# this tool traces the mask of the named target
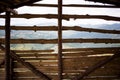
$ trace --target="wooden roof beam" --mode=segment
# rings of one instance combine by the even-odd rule
[[[110,21],[120,21],[120,18],[118,17],[109,16],[105,15],[71,15],[63,14],[62,17],[62,19],[69,20],[70,18],[77,19],[102,19]],[[11,18],[24,18],[28,19],[33,18],[44,18],[53,19],[57,19],[58,17],[58,15],[56,14],[21,14],[17,15],[11,15]],[[5,15],[0,15],[0,18],[5,18]]]
[[[107,5],[96,5],[82,4],[64,4],[61,6],[66,7],[81,7],[94,8],[120,8],[119,6],[115,6]],[[58,5],[54,4],[29,4],[31,5],[26,5],[28,6],[41,7],[58,7]]]
[[[98,52],[104,52],[102,53],[106,52],[110,53],[111,52],[115,53],[119,51],[120,51],[120,47],[102,47],[100,48],[72,48],[64,49],[61,51],[66,52],[77,52],[84,51],[87,52],[85,51],[91,52],[89,51]]]
[[[95,38],[91,39],[93,38],[87,39],[79,38],[77,39],[62,39],[62,42],[65,43],[120,43],[120,39],[106,39],[102,38],[104,39]],[[11,39],[11,44],[21,44],[26,43],[26,44],[30,43],[39,44],[57,44],[58,42],[57,43],[58,39]],[[0,38],[0,43],[4,44],[5,40],[2,38]]]
[[[42,72],[41,72],[38,70],[32,65],[28,62],[25,62],[24,59],[19,58],[18,54],[17,56],[16,53],[13,51],[11,51],[10,55],[11,57],[19,62],[30,70],[37,76],[45,80],[51,80],[51,78],[50,78]],[[0,44],[0,49],[3,51],[5,51],[5,48],[1,45]]]
[[[20,7],[34,3],[39,1],[43,1],[41,0],[28,0],[28,1],[20,3],[11,7],[12,8],[16,8]]]
[[[88,53],[90,52],[91,54],[91,52],[96,53],[94,52],[101,53],[115,53],[119,51],[120,51],[120,48],[118,47],[102,47],[100,48],[72,48],[62,49],[63,52],[65,52],[69,53],[69,51],[72,52],[82,52],[80,51]],[[13,50],[17,53],[21,53],[19,54],[24,53],[31,53],[29,54],[36,53],[45,53],[46,56],[46,53],[51,53],[55,51],[53,50]],[[3,53],[4,52],[0,50],[0,53]],[[1,55],[2,54],[0,54],[0,55]]]
[[[116,34],[120,34],[120,30],[110,30],[100,29],[90,28],[86,28],[78,26],[64,26],[63,25],[62,30],[70,30],[79,31],[92,32],[103,33]],[[32,26],[34,27],[30,26],[11,26],[11,30],[27,30],[40,31],[58,31],[58,30],[57,26]],[[0,30],[4,30],[4,26],[0,26]]]

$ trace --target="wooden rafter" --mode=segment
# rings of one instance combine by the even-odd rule
[[[6,10],[6,8],[10,8],[13,9],[27,5],[40,1],[42,0],[23,0],[25,1],[21,0],[1,0],[0,3],[0,10],[1,8],[0,13],[3,12],[7,11]]]
[[[108,38],[104,39],[105,38],[101,39],[102,38],[98,39],[100,38],[96,39],[98,38],[93,39],[95,38],[91,39],[93,38],[87,39],[77,38],[79,39],[62,39],[62,42],[65,43],[120,43],[120,39],[106,39]],[[58,39],[11,39],[11,44],[21,44],[26,43],[26,44],[30,43],[41,44],[57,44]],[[5,40],[2,38],[0,38],[0,43],[4,44]]]
[[[106,52],[110,53],[111,52],[115,53],[119,51],[120,51],[120,48],[118,47],[107,47],[105,48],[72,48],[64,49],[61,51],[66,52],[70,52],[68,51],[73,52],[85,51],[89,51],[90,53],[90,51],[97,52]]]
[[[17,56],[16,53],[13,51],[11,51],[10,55],[11,57],[19,62],[30,70],[36,75],[41,78],[45,79],[46,80],[51,80],[51,78],[50,78],[42,72],[41,72],[38,70],[32,65],[28,62],[25,62],[24,59],[19,58],[18,54]],[[3,51],[5,51],[5,48],[1,45],[0,44],[0,49]]]
[[[120,21],[120,18],[118,17],[109,16],[105,15],[71,15],[63,14],[62,17],[62,19],[69,20],[70,18],[77,19],[102,19],[112,21]],[[28,19],[33,18],[42,18],[55,19],[53,18],[57,19],[58,17],[58,15],[56,14],[20,14],[18,15],[11,15],[11,18],[24,18]],[[5,15],[0,15],[0,18],[5,18]]]
[[[95,5],[81,4],[65,4],[67,5],[64,4],[61,6],[66,7],[81,7],[94,8],[120,8],[119,6],[115,6],[107,5]],[[32,6],[45,7],[58,7],[58,5],[54,4],[33,4],[29,5],[26,6]]]
[[[112,56],[108,58],[103,60],[104,61],[101,61],[90,67],[85,71],[87,72],[85,72],[81,75],[77,76],[71,80],[82,80],[83,79],[91,73],[95,71],[97,69],[103,66],[113,60],[119,57],[120,57],[120,52],[118,52],[116,53]]]
[[[120,34],[120,30],[110,30],[100,29],[90,28],[86,28],[78,26],[64,26],[63,25],[62,30],[70,30],[79,31],[92,32],[102,33],[115,34]],[[40,31],[57,31],[58,30],[57,26],[11,26],[11,30],[27,30]],[[4,30],[4,26],[0,26],[0,30]]]
[[[40,1],[43,1],[41,0],[27,0],[26,2],[22,2],[18,4],[11,7],[12,8],[16,8],[24,6],[30,4]]]

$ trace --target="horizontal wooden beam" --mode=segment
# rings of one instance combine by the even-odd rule
[[[115,6],[107,5],[96,5],[82,4],[64,4],[61,6],[66,7],[81,7],[94,8],[120,8],[119,6]],[[58,7],[58,5],[56,4],[31,4],[26,6],[31,6],[44,7]]]
[[[62,17],[62,19],[69,20],[70,18],[77,19],[102,19],[112,21],[120,21],[120,18],[118,17],[109,16],[105,15],[71,15],[63,14]],[[58,17],[58,15],[56,14],[21,14],[17,15],[11,15],[11,18],[24,18],[28,19],[33,18],[44,18],[53,19],[57,19]],[[0,18],[5,18],[5,15],[0,15]]]
[[[62,49],[63,53],[70,53],[68,52],[74,53],[72,52],[77,53],[85,53],[83,54],[87,53],[85,54],[90,53],[97,53],[95,52],[100,53],[114,53],[120,51],[120,47],[101,47],[97,48],[72,48]],[[30,54],[35,53],[45,53],[45,56],[47,52],[48,54],[53,52],[55,51],[51,49],[52,50],[14,50],[15,52],[21,54],[22,53],[26,53]],[[0,50],[1,55],[3,52],[4,54],[4,52]],[[52,55],[53,54],[51,54],[51,55]]]
[[[55,51],[51,49],[52,50],[13,50],[17,53],[38,53],[36,52],[41,53],[51,53]]]
[[[83,57],[90,55],[94,55],[94,58],[96,54],[96,57],[99,55],[104,56],[106,53],[106,56],[110,56],[114,53],[113,52],[109,53],[101,52],[75,52],[71,53],[69,52],[67,53],[63,53],[63,56],[66,57],[73,57],[71,56],[75,57],[82,56],[80,57],[85,56]],[[23,54],[21,53],[17,54],[21,57],[47,57],[45,58],[50,57],[56,57],[57,55],[57,53],[52,54],[54,53],[46,53],[42,54],[34,52],[29,52],[31,53],[27,52],[29,53],[25,52],[27,53],[23,52]],[[0,54],[0,57],[4,56],[4,54]],[[103,54],[104,55],[102,55],[102,54]],[[108,54],[110,55],[107,55]]]
[[[100,29],[90,28],[86,28],[78,26],[64,26],[63,25],[62,30],[70,30],[79,31],[92,32],[103,33],[116,34],[120,34],[120,30],[110,30]],[[57,31],[58,30],[57,26],[11,26],[11,30],[27,30],[40,31]],[[4,30],[4,26],[0,26],[0,30]]]
[[[109,68],[107,69],[107,68],[105,68],[106,70],[103,69],[102,68],[98,72],[97,71],[95,72],[96,73],[96,75],[94,74],[94,76],[100,75],[100,76],[107,76],[107,73],[109,77],[110,75],[114,75],[114,72],[119,72],[117,70],[112,70],[112,68]],[[52,67],[50,66],[50,68],[49,67],[48,68],[43,68],[41,69],[38,67],[38,70],[42,70],[43,72],[45,72],[45,73],[54,73],[54,74],[58,72],[58,70],[57,67],[54,67],[54,66]],[[64,72],[63,73],[69,73],[70,74],[70,73],[74,73],[75,74],[76,73],[77,74],[77,73],[82,73],[85,72],[85,69],[77,69],[75,70],[74,68],[70,66],[71,67],[71,69],[68,69],[68,70],[64,70]],[[14,71],[15,73],[28,73],[29,74],[31,72],[25,68],[14,68]],[[18,77],[26,77],[26,75],[22,75]],[[3,67],[2,70],[0,70],[0,71],[4,71]],[[76,67],[80,67],[80,66],[76,66]],[[33,76],[29,76],[29,77],[33,77]],[[66,67],[69,67],[69,66],[66,66]],[[108,69],[110,69],[109,71]],[[102,73],[104,74],[102,75]],[[71,75],[68,75],[71,76]],[[72,68],[73,68],[73,69]],[[112,70],[112,71],[111,70]],[[116,75],[117,76],[117,75]]]
[[[20,73],[16,72],[13,74],[15,74],[14,78],[18,80],[38,80],[40,79],[33,74],[28,72],[26,72]],[[107,80],[105,79],[111,80],[118,79],[120,78],[116,75],[108,75],[110,76],[105,75],[101,76],[102,75],[98,75],[96,76],[90,76],[85,79],[88,80]],[[63,79],[69,79],[69,77],[73,77],[73,75],[69,73],[68,73],[64,75],[63,74]],[[57,77],[59,75],[54,75],[50,74],[48,75],[54,79],[52,80],[58,80]],[[0,76],[4,76],[4,74],[1,74]],[[4,80],[3,78],[2,80]],[[1,78],[0,77],[0,79],[1,79]]]
[[[115,53],[119,51],[120,51],[120,47],[104,47],[102,48],[72,48],[64,49],[61,51],[66,52],[78,52],[83,51],[88,52],[86,51],[91,52],[115,52]]]
[[[63,39],[62,42],[65,43],[120,43],[120,39],[96,39],[98,38],[94,39],[85,39],[80,38],[76,39]],[[41,44],[57,44],[57,40],[59,39],[11,39],[11,44],[21,44],[26,43],[26,44],[30,43]],[[3,44],[5,43],[5,40],[2,38],[0,38],[0,43]]]
[[[16,54],[14,51],[11,51],[10,55],[11,57],[19,62],[30,70],[39,77],[44,79],[47,80],[51,80],[48,76],[38,70],[32,65],[28,62],[25,62],[24,59],[21,58],[17,55]],[[0,44],[0,49],[3,51],[5,51],[5,48],[1,45]]]

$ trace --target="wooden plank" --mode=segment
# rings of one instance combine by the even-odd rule
[[[94,79],[92,80],[98,79],[102,79],[100,80],[105,79],[113,79],[111,80],[115,79],[119,79],[120,78],[116,75],[107,75],[109,76],[105,75],[101,76],[103,75],[97,75],[95,76],[89,76],[85,78],[87,80],[92,79],[90,80]],[[22,72],[18,73],[16,72],[14,73],[16,77],[13,78],[20,78],[24,79],[26,77],[30,79],[36,78],[39,79],[39,78],[32,73],[31,72],[27,73],[29,72]],[[63,78],[66,79],[71,79],[69,78],[73,77],[73,75],[68,73],[68,74],[63,75]],[[48,74],[51,78],[56,79],[57,77],[57,75]],[[3,73],[3,75],[4,75],[4,74]],[[32,78],[32,77],[33,77],[34,78]]]
[[[117,80],[119,80],[119,77],[114,77],[110,76],[112,77],[108,77],[102,78],[100,77],[94,78],[82,79],[85,80],[114,80],[112,79]],[[32,78],[22,78],[18,77],[20,78],[15,78],[15,80],[40,80],[42,79],[34,78],[36,77]],[[55,76],[54,80],[58,80],[57,76],[56,78]],[[63,80],[67,80],[65,79],[69,80],[71,79],[64,78]],[[0,78],[0,80],[4,80],[4,78]],[[93,77],[94,77],[94,76],[93,75]]]
[[[115,21],[120,21],[120,18],[118,17],[109,16],[105,15],[67,15],[63,14],[62,17],[62,19],[69,20],[70,18],[77,19],[101,19]],[[57,19],[58,17],[58,15],[56,14],[21,14],[17,15],[11,15],[11,18],[24,18],[28,19],[33,18],[45,18],[52,19],[50,18],[54,19]],[[0,18],[5,18],[5,15],[0,15]]]
[[[97,63],[99,60],[95,62],[91,62],[89,61],[89,62],[75,62],[75,63],[72,62],[70,63],[70,60],[69,63],[66,62],[63,64],[63,68],[65,72],[66,70],[68,71],[69,70],[69,71],[76,70],[76,73],[77,71],[79,72],[78,70],[83,70],[83,69],[85,70],[88,69],[88,67],[89,67],[95,64],[95,63]],[[35,66],[38,69],[44,70],[45,68],[46,70],[50,70],[51,69],[51,70],[55,70],[55,71],[58,70],[57,62],[56,64],[55,63],[54,64],[51,64],[49,63],[49,64],[43,64],[43,63],[30,63]],[[119,64],[116,63],[112,63],[108,65],[105,65],[105,66],[101,67],[103,69],[105,70],[106,69],[110,70],[110,69],[118,69],[119,70],[119,66],[120,66]],[[21,64],[15,63],[15,68],[26,68],[20,64]],[[69,64],[70,63],[70,64]]]
[[[71,54],[73,53],[74,54],[74,53],[82,53],[85,54],[86,53],[87,54],[87,53],[100,53],[101,54],[101,53],[116,53],[116,52],[120,51],[120,48],[119,47],[101,47],[101,48],[67,48],[67,49],[64,49],[62,50],[64,53],[70,53]],[[16,53],[20,53],[21,54],[21,53],[28,53],[29,55],[30,53],[34,53],[35,52],[35,53],[38,53],[41,52],[44,53],[44,54],[41,54],[41,55],[44,55],[45,54],[46,55],[46,53],[49,53],[48,55],[50,54],[50,55],[53,55],[53,53],[50,53],[50,52],[54,52],[54,50],[14,50]],[[0,55],[3,55],[3,51],[0,50]],[[45,52],[47,52],[45,53]],[[56,54],[57,54],[57,53]]]
[[[115,59],[115,58],[119,58],[120,56],[120,52],[115,53],[113,56],[112,56],[103,60],[104,61],[100,61],[94,65],[88,68],[85,73],[84,72],[81,76],[77,76],[72,80],[81,80],[85,77],[89,75],[89,74],[93,72],[97,69],[103,66],[109,62]]]
[[[83,59],[84,60],[85,59],[86,60],[86,59],[94,59],[94,60],[98,58],[98,59],[103,59],[103,58],[106,58],[111,56],[81,56],[80,57],[79,56],[78,57],[76,56],[76,57],[63,57],[63,60],[77,60],[77,59],[79,60],[79,59]],[[21,59],[24,59],[24,60],[41,60],[42,61],[42,60],[57,60],[57,57],[21,57]],[[111,55],[112,56],[112,55]]]
[[[20,56],[16,55],[17,54],[13,51],[11,51],[10,56],[14,59],[15,59],[22,64],[32,71],[32,72],[38,76],[38,77],[43,78],[46,80],[51,80],[48,76],[41,72],[37,70],[36,69],[34,66],[29,63],[24,61],[25,60],[18,57]],[[4,51],[5,51],[5,48],[4,47],[0,45],[0,49]]]
[[[65,59],[63,58],[63,65],[64,67],[68,68],[73,66],[73,67],[79,68],[81,66],[81,69],[82,67],[88,67],[88,66],[92,66],[94,63],[97,63],[98,61],[102,60],[108,57],[96,57],[96,58],[92,57],[91,58],[84,58],[84,57],[83,58],[75,58],[73,59],[71,58],[71,59],[69,58],[69,59]],[[57,63],[56,61],[53,61],[53,62],[47,62],[47,61],[49,61],[49,60],[46,60],[46,62],[42,62],[43,60],[41,60],[37,62],[31,62],[31,64],[37,67],[41,66],[42,67],[42,66],[46,66],[47,67],[48,66],[48,67],[51,66],[52,67],[54,66],[56,67]],[[21,67],[20,65],[17,64],[15,64],[16,65],[16,67]],[[44,60],[45,61],[45,60]],[[74,65],[73,65],[74,64]]]
[[[31,53],[35,52],[36,53],[37,52],[42,53],[46,53],[44,52],[49,53],[54,52],[54,50],[52,49],[48,50],[13,50],[17,53]]]
[[[63,57],[65,58],[70,57],[76,58],[77,57],[81,57],[94,56],[94,57],[97,56],[110,56],[114,54],[115,53],[110,52],[112,53],[108,52],[109,53],[105,52],[74,52],[72,53],[63,53]],[[43,58],[41,57],[48,58],[57,57],[58,54],[56,53],[57,54],[53,54],[49,53],[51,54],[48,54],[44,53],[46,54],[32,53],[24,53],[22,54],[21,52],[20,54],[16,54],[19,55],[21,57],[36,57],[36,58],[40,57]],[[4,54],[2,53],[0,53],[0,59],[4,57]]]
[[[98,38],[92,39],[84,39],[81,38],[77,39],[63,39],[62,42],[65,43],[120,43],[120,39],[98,39],[100,38],[96,39]],[[30,43],[39,44],[57,44],[57,40],[59,39],[11,39],[11,44],[21,44],[26,43],[26,44]],[[1,38],[0,39],[0,43],[4,44],[5,40]]]
[[[114,52],[112,53],[120,51],[120,47],[104,47],[102,48],[72,48],[64,49],[61,51],[66,52],[74,52],[85,51],[86,53],[86,51],[90,52],[94,52],[92,51],[97,52]]]

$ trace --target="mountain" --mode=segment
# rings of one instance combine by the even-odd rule
[[[120,39],[120,35],[118,34],[113,34],[101,33],[91,32],[87,32],[81,31],[83,32],[77,31],[70,31],[68,32],[63,32],[63,38],[109,38],[116,39]],[[87,25],[84,24],[79,26],[83,27],[85,27],[83,26],[90,28],[100,29],[113,30],[120,30],[120,24],[114,24],[110,25],[106,24],[96,25],[91,25],[85,24]]]

